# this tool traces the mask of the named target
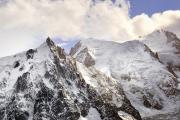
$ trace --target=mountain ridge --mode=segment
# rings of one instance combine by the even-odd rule
[[[91,84],[87,84],[81,74],[77,70],[76,66],[76,62],[71,57],[66,55],[63,49],[54,44],[54,42],[49,38],[47,38],[47,42],[43,44],[37,49],[31,49],[26,52],[21,53],[13,56],[0,59],[0,87],[1,91],[0,98],[0,107],[1,105],[0,114],[1,112],[0,119],[5,120],[15,119],[16,120],[39,120],[43,119],[58,120],[84,120],[82,119],[94,120],[94,116],[98,120],[104,119],[113,120],[120,120],[126,118],[141,120],[139,113],[131,104],[123,92],[120,86],[115,83],[111,83],[111,87],[116,86],[117,90],[115,89],[118,93],[114,93],[113,95],[118,95],[119,103],[121,103],[119,107],[115,105],[112,101],[112,94],[105,90],[97,91]],[[98,83],[103,89],[105,86],[105,80]],[[109,81],[104,75],[98,74],[99,78]],[[108,90],[112,89],[106,86]]]

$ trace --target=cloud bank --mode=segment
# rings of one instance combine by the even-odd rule
[[[166,11],[162,13],[156,13],[151,16],[144,14],[138,15],[132,18],[131,18],[129,14],[130,6],[130,2],[123,0],[59,0],[0,0],[0,56],[4,56],[16,53],[29,48],[33,47],[37,47],[40,43],[44,42],[45,37],[49,36],[54,37],[59,37],[65,40],[76,38],[82,38],[95,37],[93,38],[112,40],[120,42],[129,40],[136,39],[140,36],[148,34],[157,29],[166,29],[174,32],[180,37],[180,11]]]

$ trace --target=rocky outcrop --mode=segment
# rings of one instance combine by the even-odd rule
[[[95,61],[88,51],[89,51],[88,48],[84,48],[82,51],[77,54],[77,61],[81,62],[82,63],[87,67],[89,67],[95,65]]]
[[[71,49],[69,54],[72,56],[76,54],[77,53],[77,55],[76,60],[82,63],[87,67],[89,67],[95,65],[95,61],[91,54],[90,53],[87,47],[83,48],[78,54],[77,51],[78,51],[81,46],[81,42],[79,42],[72,48]]]
[[[27,51],[26,54],[27,59],[33,59],[34,53],[37,51],[33,49],[31,49]]]

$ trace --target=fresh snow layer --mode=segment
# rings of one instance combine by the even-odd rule
[[[171,64],[176,66],[180,66],[180,54],[178,53],[180,48],[180,39],[178,39],[176,35],[170,32],[162,30],[157,30],[159,31],[154,31],[154,32],[142,38],[141,38],[144,43],[149,46],[150,49],[152,49],[152,51],[157,52],[161,61],[164,63],[171,63]]]
[[[165,90],[174,89],[177,87],[174,80],[175,78],[159,60],[153,56],[149,49],[140,41],[130,41],[123,43],[118,43],[110,41],[106,41],[92,39],[82,40],[77,44],[80,44],[79,48],[78,48],[73,56],[82,63],[87,54],[85,54],[82,52],[84,49],[88,49],[88,53],[91,55],[95,62],[95,64],[88,68],[94,67],[97,70],[105,74],[105,75],[114,79],[122,85],[125,92],[129,99],[133,105],[141,113],[142,117],[149,116],[171,112],[177,107],[180,107],[180,105],[176,103],[173,98],[169,97],[165,94]],[[152,99],[161,103],[163,107],[162,110],[157,110],[152,108],[148,108],[143,105],[143,96],[149,94],[149,93],[153,95]],[[80,67],[79,69],[84,75],[87,81],[91,82],[95,87],[97,83],[90,81],[91,77]],[[171,83],[169,89],[164,85]]]

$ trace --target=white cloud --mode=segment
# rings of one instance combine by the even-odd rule
[[[148,34],[154,31],[154,30],[161,29],[165,29],[171,31],[175,33],[180,37],[180,10],[172,11],[173,10],[169,10],[167,11],[166,11],[162,13],[156,13],[154,14],[150,17],[145,14],[143,14],[136,16],[133,18],[132,19],[132,25],[134,28],[134,30],[133,30],[135,34],[135,36],[138,35],[139,35],[139,36]]]
[[[162,13],[156,13],[150,17],[145,14],[138,15],[133,18],[129,18],[129,2],[122,0],[118,0],[114,3],[110,0],[47,0],[8,0],[8,3],[1,3],[0,8],[0,56],[10,55],[32,47],[35,47],[44,41],[44,38],[48,36],[55,37],[60,37],[66,39],[77,37],[83,38],[90,37],[109,39],[119,41],[123,41],[137,38],[139,36],[145,35],[152,32],[156,29],[165,28],[170,30],[180,35],[179,30],[180,23],[178,22],[180,19],[180,11],[166,11]]]

